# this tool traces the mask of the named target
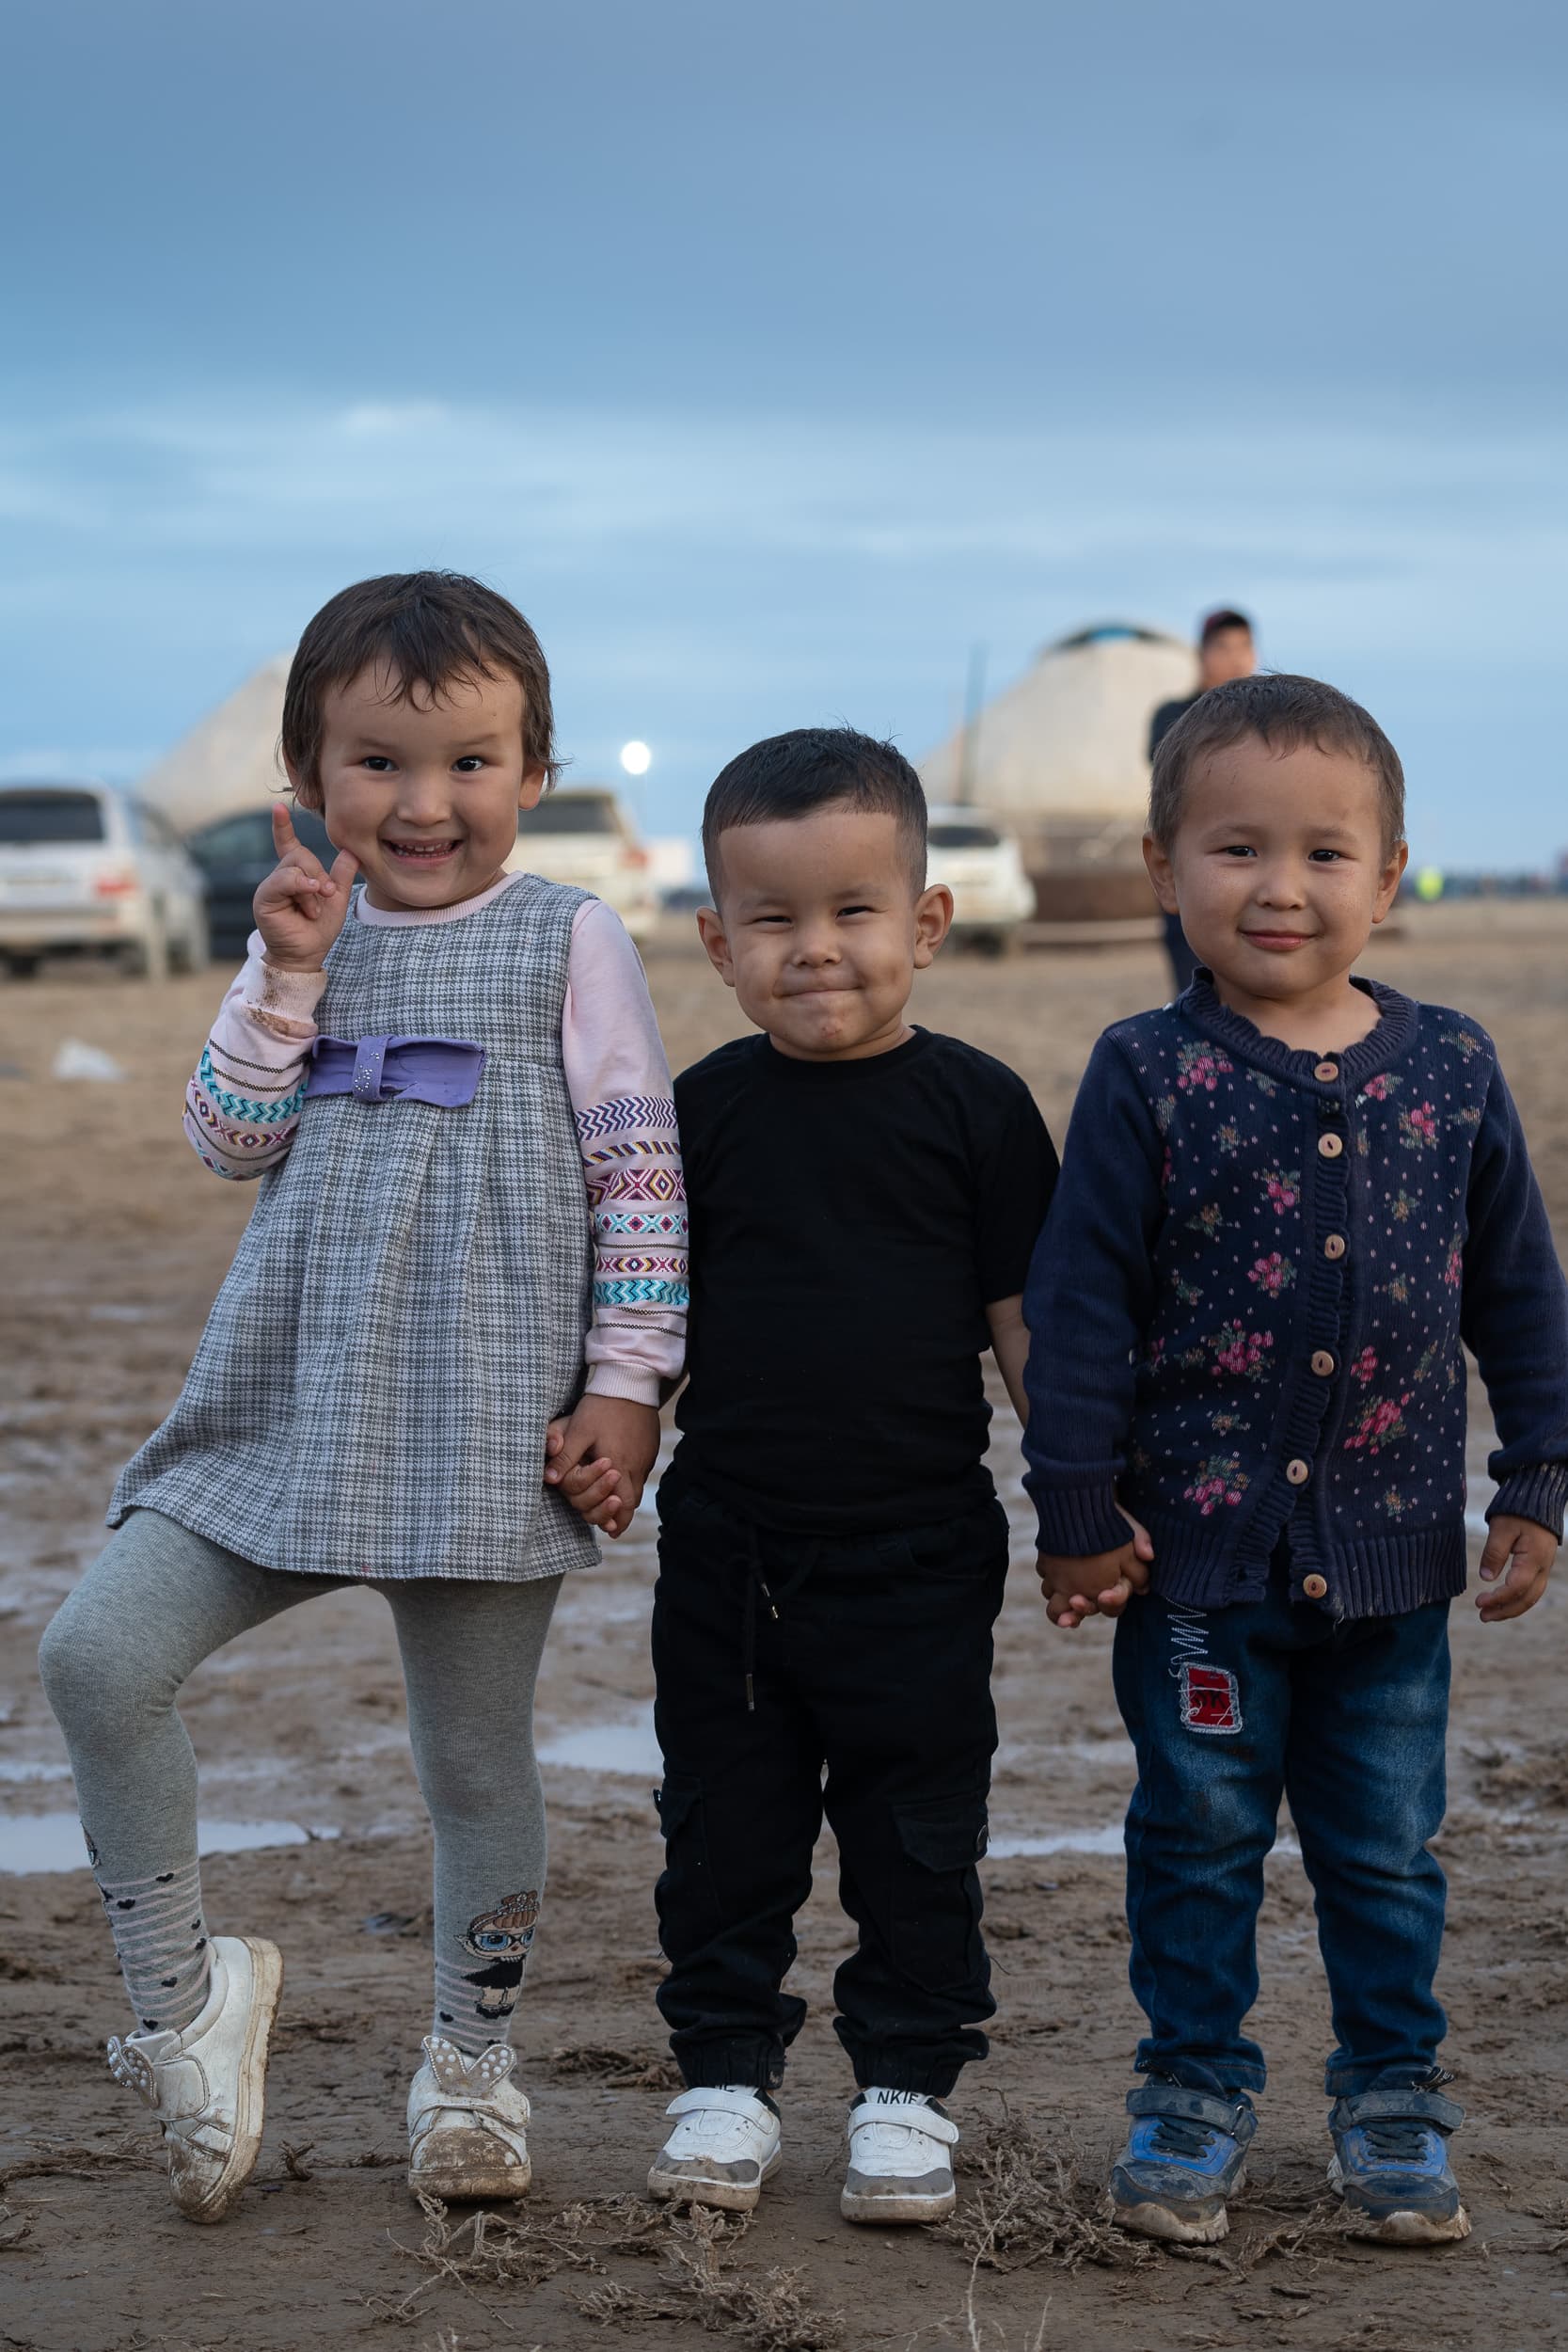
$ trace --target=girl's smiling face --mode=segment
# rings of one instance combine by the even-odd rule
[[[1165,847],[1147,837],[1144,852],[1161,904],[1179,915],[1194,953],[1213,972],[1220,998],[1274,1034],[1275,1021],[1291,1009],[1310,1019],[1354,1001],[1349,975],[1394,899],[1407,855],[1403,843],[1386,844],[1377,778],[1356,757],[1307,744],[1275,753],[1259,738],[1249,738],[1203,760],[1186,781],[1174,839]]]
[[[453,680],[436,697],[418,683],[407,685],[383,668],[373,668],[327,691],[324,700],[318,797],[291,768],[289,779],[303,805],[319,807],[334,844],[356,859],[371,905],[382,911],[430,911],[447,908],[482,893],[499,880],[516,841],[518,811],[535,806],[544,788],[545,771],[525,766],[523,686],[514,674],[472,674]]]

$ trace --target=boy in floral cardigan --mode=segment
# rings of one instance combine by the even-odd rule
[[[1469,2229],[1445,2144],[1462,2118],[1437,2058],[1447,2021],[1433,1993],[1444,1919],[1445,1879],[1428,1846],[1443,1820],[1449,1605],[1465,1585],[1465,1343],[1475,1352],[1497,1429],[1479,1612],[1487,1624],[1522,1615],[1545,1589],[1568,1498],[1568,1306],[1545,1213],[1492,1042],[1472,1021],[1351,975],[1405,866],[1402,774],[1394,748],[1364,709],[1308,678],[1261,675],[1205,694],[1158,746],[1145,856],[1163,906],[1179,914],[1201,969],[1176,1003],[1107,1031],[1089,1062],[1023,1304],[1030,1329],[1028,1454],[1049,1615],[1069,1629],[1095,1612],[1117,1616],[1114,1682],[1140,1770],[1126,1828],[1132,1986],[1148,2021],[1111,2197],[1123,2226],[1179,2242],[1217,2240],[1253,2135],[1265,2059],[1242,2027],[1257,1993],[1255,1923],[1282,1795],[1288,1798],[1315,1898],[1338,2045],[1327,2061],[1333,2181],[1358,2233],[1415,2245],[1462,2238]]]

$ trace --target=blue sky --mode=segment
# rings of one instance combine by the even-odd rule
[[[1256,609],[1268,660],[1330,676],[1370,703],[1406,756],[1416,853],[1454,863],[1545,862],[1568,843],[1560,664],[1568,481],[1560,236],[1564,18],[1535,0],[1188,5],[1188,0],[792,0],[790,4],[533,0],[63,2],[11,18],[0,128],[7,255],[0,298],[0,772],[63,767],[132,774],[354,576],[434,562],[483,572],[530,612],[552,659],[563,741],[581,778],[606,772],[629,735],[654,746],[643,810],[657,831],[689,830],[710,775],[740,743],[781,726],[844,716],[922,752],[953,723],[975,643],[994,691],[1047,639],[1091,618],[1136,617],[1180,628],[1217,600]]]

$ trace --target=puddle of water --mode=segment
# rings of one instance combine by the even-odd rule
[[[663,1761],[653,1729],[653,1708],[651,1704],[632,1718],[619,1723],[585,1726],[543,1741],[537,1751],[540,1763],[585,1772],[657,1780],[662,1778]]]
[[[0,1817],[0,1873],[20,1874],[85,1870],[87,1867],[79,1820],[73,1812]],[[285,1820],[235,1821],[203,1820],[198,1829],[198,1844],[201,1854],[304,1844],[315,1839],[331,1839],[340,1835],[336,1829],[308,1829],[298,1823]]]
[[[1066,1852],[1117,1856],[1123,1852],[1123,1828],[1120,1820],[1113,1824],[1038,1836],[1003,1835],[990,1838],[988,1854],[993,1859],[1043,1856]],[[1284,1856],[1299,1856],[1300,1849],[1294,1838],[1287,1835],[1277,1837],[1271,1852]]]

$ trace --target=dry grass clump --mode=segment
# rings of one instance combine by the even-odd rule
[[[644,2242],[660,2228],[660,2216],[633,2197],[619,2197],[577,2203],[553,2214],[539,2214],[520,2205],[504,2217],[480,2206],[454,2223],[441,2201],[420,2195],[419,2201],[426,2222],[425,2236],[417,2247],[393,2238],[395,2249],[418,2264],[428,2275],[399,2302],[386,2296],[367,2297],[367,2307],[375,2318],[412,2322],[424,2297],[440,2282],[455,2285],[484,2302],[479,2289],[511,2285],[538,2286],[565,2269],[599,2272],[608,2255],[654,2251]]]
[[[555,2051],[549,2060],[552,2073],[561,2079],[594,2081],[608,2089],[678,2090],[682,2080],[672,2058],[657,2051],[627,2051],[609,2045],[569,2045]]]
[[[973,2183],[973,2192],[945,2229],[976,2267],[1006,2272],[1051,2261],[1074,2274],[1085,2266],[1138,2268],[1159,2260],[1153,2244],[1122,2230],[1103,2217],[1104,2191],[1099,2181],[1085,2178],[1081,2152],[1058,2153],[1008,2117],[972,2134],[962,2168]]]
[[[549,2215],[519,2207],[503,2217],[482,2207],[454,2222],[440,2201],[420,2197],[426,2233],[419,2246],[392,2242],[426,2274],[404,2298],[368,2297],[367,2308],[376,2319],[410,2323],[420,2316],[426,2297],[442,2283],[459,2287],[498,2321],[503,2316],[485,2296],[506,2287],[533,2288],[565,2271],[594,2275],[604,2282],[576,2298],[585,2316],[600,2323],[695,2318],[705,2329],[729,2334],[756,2352],[826,2352],[841,2341],[843,2321],[812,2306],[800,2270],[730,2271],[720,2261],[745,2235],[749,2217],[654,2206],[629,2195],[580,2201]],[[607,2278],[609,2260],[627,2256],[662,2260],[655,2292],[645,2293]]]
[[[582,2314],[605,2325],[695,2318],[705,2330],[729,2335],[758,2352],[828,2352],[842,2342],[845,2323],[841,2314],[814,2307],[804,2284],[803,2266],[773,2266],[762,2273],[724,2270],[719,2253],[743,2238],[750,2219],[695,2207],[670,2219],[666,2264],[659,2277],[663,2294],[648,2294],[611,2282],[576,2297]]]
[[[106,2146],[44,2141],[36,2143],[39,2153],[17,2160],[0,2169],[0,2196],[18,2181],[32,2178],[59,2177],[90,2177],[106,2171],[144,2170],[161,2168],[166,2161],[160,2133],[129,2135]]]

